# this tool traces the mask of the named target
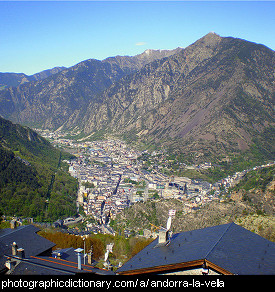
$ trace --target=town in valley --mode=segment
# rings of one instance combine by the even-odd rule
[[[154,151],[150,154],[147,150],[143,151],[134,149],[121,140],[115,139],[92,141],[91,142],[65,138],[63,133],[44,131],[40,133],[46,138],[52,141],[55,147],[60,147],[75,155],[76,159],[70,161],[66,161],[69,165],[69,171],[70,175],[78,179],[79,185],[76,204],[79,211],[85,212],[86,222],[85,234],[93,233],[116,234],[109,222],[115,219],[117,215],[125,209],[138,202],[144,202],[148,200],[167,199],[179,199],[182,203],[182,213],[186,214],[193,211],[214,200],[222,201],[227,189],[237,184],[247,171],[238,172],[219,181],[214,184],[201,180],[196,180],[185,177],[177,177],[165,174],[158,166],[148,169],[144,166],[147,162],[140,158],[145,154],[147,156],[158,156],[161,161],[162,153]],[[67,218],[64,220],[58,220],[56,226],[67,226],[84,220],[82,215],[77,218]],[[207,162],[200,165],[192,166],[194,168],[210,168],[212,164]],[[130,234],[125,230],[125,236]],[[261,167],[269,166],[269,164],[260,166]]]

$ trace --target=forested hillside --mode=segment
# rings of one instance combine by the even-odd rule
[[[55,220],[63,216],[70,216],[76,213],[75,199],[78,186],[77,181],[66,172],[66,167],[61,159],[70,158],[70,155],[52,147],[50,143],[30,129],[12,123],[4,119],[0,118],[0,212],[5,215],[31,217],[38,221],[48,220],[49,221]]]

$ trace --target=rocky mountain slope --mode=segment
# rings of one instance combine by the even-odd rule
[[[177,49],[173,51],[157,51],[147,50],[142,54],[132,57],[124,57],[118,56],[101,61],[90,59],[40,81],[0,91],[0,115],[20,123],[43,128],[74,130],[82,131],[86,134],[108,134],[117,135],[131,142],[135,141],[142,144],[170,150],[182,154],[190,160],[213,160],[229,159],[248,150],[255,156],[266,159],[274,159],[274,100],[275,52],[264,46],[231,37],[224,38],[214,33],[210,33],[184,49]]]
[[[253,170],[247,173],[243,178],[233,189],[231,195],[231,199],[237,202],[245,202],[256,207],[259,213],[264,213],[270,215],[275,215],[275,169],[274,165],[269,167],[258,169]]]
[[[102,61],[91,59],[82,62],[72,67],[63,70],[56,74],[37,82],[25,83],[15,88],[8,88],[0,92],[0,115],[15,122],[31,126],[50,129],[56,129],[62,126],[66,123],[70,125],[77,125],[82,118],[85,109],[90,101],[96,99],[100,93],[124,76],[132,73],[136,71],[145,64],[159,58],[172,54],[180,49],[169,51],[156,51],[150,50],[149,53],[144,53],[133,57],[121,56],[112,57]]]
[[[249,204],[239,201],[211,202],[211,204],[206,205],[199,209],[186,214],[182,212],[184,203],[177,200],[158,200],[154,202],[137,203],[125,210],[112,222],[112,226],[118,231],[122,231],[124,229],[132,230],[137,233],[142,232],[146,229],[157,232],[159,231],[150,225],[151,223],[158,227],[165,227],[167,221],[169,209],[173,209],[176,210],[176,215],[172,222],[172,226],[171,230],[175,233],[185,231],[234,222],[270,240],[275,241],[275,220],[273,215],[262,215],[256,213],[256,208]]]
[[[273,110],[274,100],[275,53],[266,47],[238,39],[221,37],[212,33],[207,35],[182,51],[169,57],[149,63],[136,73],[125,77],[108,88],[102,95],[98,102],[91,102],[84,118],[84,128],[87,133],[103,129],[109,132],[120,134],[124,137],[167,148],[171,147],[189,155],[193,152],[195,156],[210,156],[226,153],[237,153],[249,149],[254,142],[262,146],[263,150],[268,152],[272,147],[272,142],[274,138],[274,114]]]

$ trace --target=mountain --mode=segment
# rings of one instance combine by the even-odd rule
[[[243,161],[274,159],[274,100],[275,52],[267,47],[244,40],[231,37],[222,37],[214,33],[210,33],[186,48],[172,51],[148,50],[141,54],[133,57],[126,57],[117,56],[100,61],[92,59],[84,61],[74,66],[40,81],[21,85],[16,88],[9,88],[0,92],[0,114],[4,117],[23,124],[42,128],[72,130],[82,131],[86,134],[95,137],[105,134],[117,135],[131,142],[135,142],[141,145],[165,149],[176,153],[179,159],[193,163],[197,161],[210,161],[215,162],[239,160],[241,154]]]
[[[23,73],[0,73],[0,90],[5,88],[8,87],[16,87],[24,83],[42,80],[65,69],[65,67],[56,67],[51,69],[45,70],[40,72],[29,76]]]
[[[15,88],[8,88],[0,92],[0,115],[13,121],[22,124],[43,128],[56,129],[63,126],[67,123],[76,125],[82,117],[83,112],[90,101],[96,99],[98,94],[102,93],[106,89],[121,78],[138,70],[142,65],[154,60],[171,54],[180,50],[179,48],[174,51],[158,51],[151,50],[145,53],[132,57],[127,56],[123,57],[119,56],[109,58],[102,61],[91,59],[81,62],[72,67],[65,69],[60,72],[37,82],[25,83]]]
[[[267,47],[231,37],[223,38],[216,34],[210,33],[185,49],[169,57],[154,61],[144,66],[136,73],[126,76],[109,87],[98,100],[91,101],[84,117],[84,129],[86,133],[102,130],[106,132],[119,134],[130,141],[136,140],[147,145],[154,145],[182,153],[193,160],[197,158],[204,160],[214,156],[223,159],[229,153],[237,154],[255,147],[260,154],[270,158],[274,157],[274,95],[275,53]]]
[[[32,217],[38,220],[55,220],[63,216],[69,216],[76,213],[75,198],[78,186],[77,181],[67,173],[61,169],[65,167],[62,162],[62,158],[69,158],[69,155],[55,148],[46,140],[29,128],[14,124],[4,119],[0,118],[0,213],[6,215],[15,216]]]

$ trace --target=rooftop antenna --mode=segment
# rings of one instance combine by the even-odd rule
[[[176,213],[176,210],[172,209],[170,209],[168,214],[169,216],[167,222],[166,229],[169,230],[170,230],[172,221],[172,218],[174,218]]]
[[[166,230],[169,231],[171,227],[172,219],[171,215],[170,217],[169,215],[166,226]]]

